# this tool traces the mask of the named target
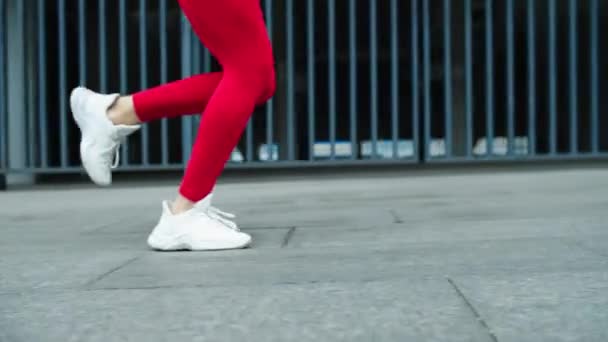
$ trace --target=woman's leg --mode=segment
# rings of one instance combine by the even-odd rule
[[[262,104],[273,95],[275,88],[275,78],[272,52],[258,0],[180,0],[180,4],[202,42],[206,45],[222,66],[222,72],[200,75],[137,93],[133,96],[120,97],[116,94],[108,95],[97,94],[83,87],[75,88],[70,97],[70,102],[74,118],[82,131],[81,158],[89,176],[97,184],[105,186],[111,184],[111,172],[114,156],[123,138],[137,130],[140,122],[166,117],[203,112],[198,135],[180,190],[182,209],[189,209],[193,203],[203,199],[210,192],[237,142],[256,104]]]
[[[164,118],[170,118],[182,115],[203,113],[210,98],[215,91],[223,76],[223,72],[214,72],[194,76],[142,91],[129,96],[121,96],[108,110],[108,116],[114,124],[132,125]],[[193,22],[194,29],[200,36],[205,28]],[[263,104],[266,99],[262,97],[256,101],[256,105]],[[187,11],[197,11],[190,4]],[[204,7],[209,5],[204,3],[196,6]]]
[[[217,59],[224,71],[218,85],[206,104],[203,114],[198,133],[179,193],[185,198],[193,202],[201,200],[210,193],[225,165],[256,105],[264,102],[273,95],[275,88],[274,60],[262,13],[257,0],[179,0],[180,6],[190,21],[194,30],[204,44]],[[196,89],[183,90],[194,95]]]
[[[210,98],[222,78],[222,72],[214,72],[194,76],[138,92],[131,96],[121,96],[108,110],[108,116],[114,124],[132,125],[144,122],[190,114],[198,114],[203,112]]]
[[[164,250],[185,249],[199,250],[243,248],[251,243],[251,236],[239,231],[235,223],[229,220],[230,216],[210,206],[210,193],[230,154],[237,142],[256,104],[264,102],[274,93],[275,81],[272,52],[259,6],[259,0],[179,0],[180,4],[198,36],[222,65],[223,73],[218,85],[206,104],[197,136],[180,190],[180,195],[170,208],[167,202],[163,202],[163,213],[158,224],[148,238],[148,244],[153,248]],[[183,89],[189,93],[195,95],[196,89]],[[195,202],[200,202],[196,208],[189,211]]]

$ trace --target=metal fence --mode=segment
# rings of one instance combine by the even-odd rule
[[[600,32],[605,32],[605,25],[599,25],[606,16],[606,3],[595,0],[541,1],[493,0],[455,2],[443,0],[441,14],[429,12],[429,8],[440,2],[423,1],[423,51],[424,145],[433,149],[433,139],[439,137],[440,144],[436,155],[431,151],[426,154],[426,161],[538,159],[601,157],[606,155],[606,127],[608,120],[599,114],[606,111],[606,103],[600,95],[606,84],[606,67],[605,58],[606,50],[598,46]],[[434,72],[433,50],[431,46],[433,39],[442,39],[443,47],[435,56],[442,71]],[[439,74],[443,82],[442,89],[434,92],[433,87],[434,77]],[[443,22],[443,32],[435,32],[430,24],[434,19]],[[453,69],[455,61],[459,61],[460,73]],[[433,104],[440,102],[441,109],[433,110]],[[457,36],[463,37],[456,45],[453,38]]]
[[[607,49],[598,43],[606,29],[606,4],[598,0],[537,1],[529,0],[261,0],[275,52],[279,91],[267,105],[256,110],[228,167],[291,166],[373,163],[418,163],[427,162],[606,157],[608,150],[607,118],[608,103],[602,93],[608,90]],[[81,172],[78,154],[79,134],[69,115],[69,89],[82,84],[98,91],[128,93],[198,73],[217,70],[218,65],[205,48],[201,46],[174,1],[166,0],[0,0],[0,170],[31,173]],[[196,115],[147,124],[141,132],[131,137],[122,151],[121,171],[180,169],[187,162],[199,120]]]

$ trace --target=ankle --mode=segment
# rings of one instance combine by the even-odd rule
[[[121,96],[108,108],[107,113],[108,119],[115,125],[136,125],[140,123],[140,121],[135,112],[133,101],[131,96]]]
[[[176,215],[187,211],[193,208],[195,203],[189,200],[181,195],[178,195],[176,199],[173,202],[171,206],[171,210],[174,215]]]

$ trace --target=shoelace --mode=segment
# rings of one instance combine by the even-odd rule
[[[207,209],[207,211],[208,215],[212,218],[220,222],[229,228],[234,230],[236,231],[240,231],[240,230],[235,222],[230,219],[232,219],[236,218],[236,215],[229,213],[223,211],[215,207],[211,206]]]
[[[112,165],[111,164],[111,169],[115,169],[119,166],[120,162],[120,148],[122,144],[126,142],[126,138],[122,138],[118,141],[117,145],[114,150],[114,161]]]
[[[120,144],[116,147],[115,152],[114,161],[112,165],[111,164],[111,169],[115,169],[119,166],[120,162]]]
[[[210,206],[206,208],[200,208],[198,214],[206,216],[217,221],[226,227],[236,231],[240,231],[236,223],[229,219],[234,219],[236,216],[233,214],[225,212],[213,206]]]

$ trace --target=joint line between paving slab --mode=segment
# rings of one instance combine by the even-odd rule
[[[391,215],[393,219],[393,223],[398,224],[402,224],[403,222],[403,221],[399,215],[398,215],[396,211],[391,209],[389,212]]]
[[[494,342],[498,342],[498,339],[490,329],[488,325],[475,308],[460,289],[451,278],[447,277],[447,280],[454,289],[458,295],[464,302],[471,311],[477,320],[480,324],[486,331]]]
[[[593,248],[591,248],[585,245],[580,241],[572,241],[573,244],[577,247],[589,253],[593,254],[597,256],[600,256],[604,258],[608,258],[608,254],[605,254]]]
[[[100,275],[87,283],[85,287],[93,286],[92,285],[106,277],[111,274],[127,266],[135,261],[141,257],[142,256],[136,256],[119,265]]]
[[[285,236],[281,245],[281,248],[286,248],[289,243],[296,229],[296,227],[291,227],[285,235]]]

